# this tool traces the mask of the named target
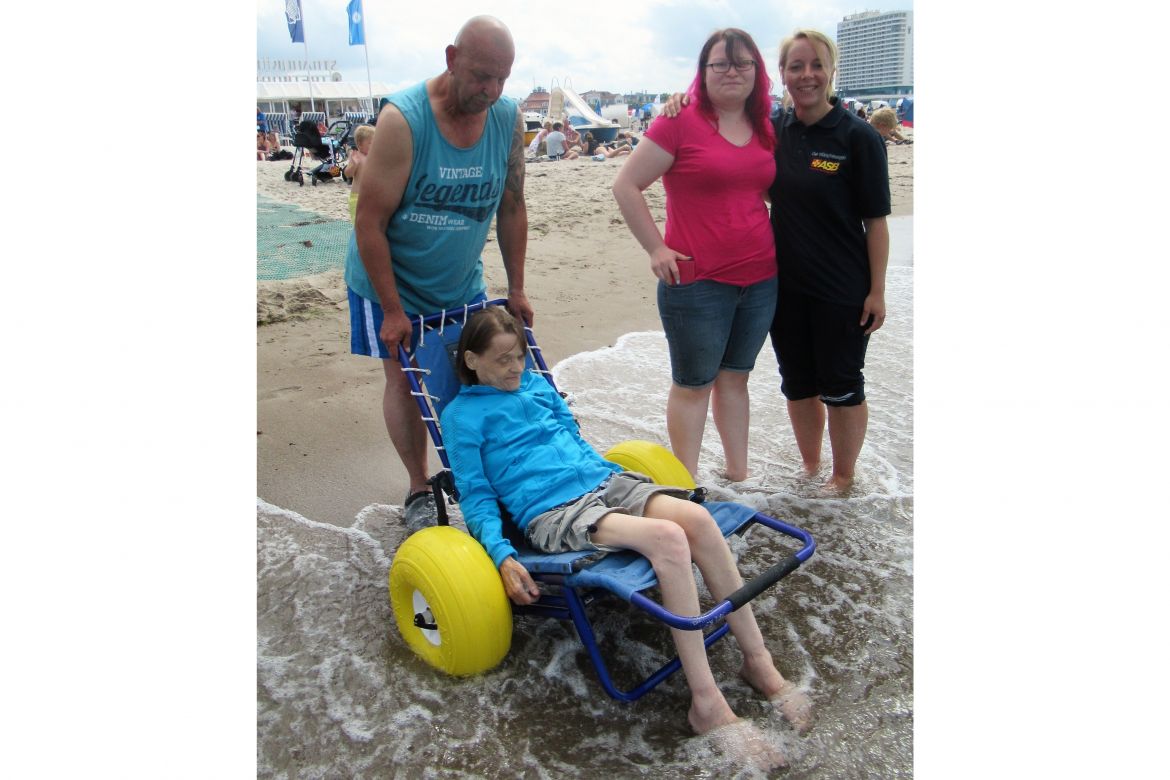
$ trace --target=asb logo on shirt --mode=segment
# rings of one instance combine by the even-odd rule
[[[810,164],[810,169],[832,175],[837,173],[841,165],[840,161],[827,159],[814,155]]]

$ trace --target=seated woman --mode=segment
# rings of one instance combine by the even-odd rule
[[[632,549],[649,559],[658,578],[664,606],[677,615],[700,615],[697,587],[691,564],[697,564],[712,595],[720,600],[743,585],[734,558],[718,526],[705,508],[688,500],[685,489],[656,485],[647,477],[604,460],[581,436],[568,406],[543,377],[524,370],[526,349],[523,327],[502,307],[492,307],[472,316],[463,328],[456,355],[456,370],[463,387],[441,414],[442,430],[466,524],[497,566],[509,598],[518,605],[532,604],[540,595],[539,589],[504,535],[499,503],[505,507],[532,547],[547,552]],[[799,730],[809,727],[812,703],[776,670],[749,604],[726,617],[744,658],[740,673]],[[671,630],[692,696],[688,722],[699,735],[738,721],[709,669],[701,631]]]
[[[543,153],[542,147],[548,134],[552,132],[553,124],[551,121],[546,121],[534,137],[527,150],[529,156],[537,156]]]
[[[597,153],[601,143],[594,138],[592,132],[587,131],[581,141],[580,154],[583,156],[592,156]]]
[[[571,125],[567,116],[562,119],[562,130],[565,136],[566,141],[570,150],[581,152],[582,137],[579,132]]]
[[[265,161],[268,153],[272,150],[267,133],[258,128],[257,133],[257,144],[256,157],[257,161]]]

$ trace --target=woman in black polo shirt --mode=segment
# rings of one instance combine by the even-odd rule
[[[836,47],[828,37],[813,30],[799,30],[780,44],[780,73],[792,107],[777,118],[776,177],[770,191],[779,271],[778,303],[771,332],[790,418],[804,467],[811,476],[819,469],[826,411],[833,462],[830,487],[843,492],[851,486],[868,419],[862,371],[869,335],[885,324],[885,281],[890,237],[885,218],[891,211],[885,146],[879,134],[858,116],[831,102],[836,59]]]

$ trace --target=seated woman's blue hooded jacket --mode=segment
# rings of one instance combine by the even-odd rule
[[[503,537],[501,517],[497,502],[504,505],[522,531],[535,516],[594,490],[612,474],[623,469],[618,465],[605,460],[581,437],[568,406],[544,378],[526,370],[517,391],[504,391],[485,385],[464,386],[441,414],[442,436],[460,497],[460,505],[469,530],[486,550],[497,568],[516,549]]]

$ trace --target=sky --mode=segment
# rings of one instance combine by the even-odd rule
[[[504,94],[522,99],[536,86],[566,85],[580,93],[593,89],[621,93],[640,91],[657,93],[684,90],[693,78],[698,53],[709,34],[720,27],[740,27],[753,36],[767,63],[774,94],[780,94],[777,63],[780,39],[799,27],[812,27],[835,37],[837,24],[846,15],[866,10],[913,10],[911,0],[899,0],[868,6],[839,1],[783,0],[642,0],[632,3],[589,4],[577,18],[567,15],[573,5],[501,0],[486,3],[464,0],[444,1],[438,14],[431,3],[402,3],[389,0],[363,0],[371,80],[387,82],[395,90],[440,74],[445,67],[444,50],[465,20],[483,12],[499,17],[512,31],[518,53]],[[284,15],[284,0],[257,0],[257,59],[304,60],[307,45],[309,60],[334,60],[345,81],[367,81],[365,46],[348,46],[346,0],[302,0],[306,44],[291,43]],[[550,15],[560,15],[561,23],[551,23]]]

